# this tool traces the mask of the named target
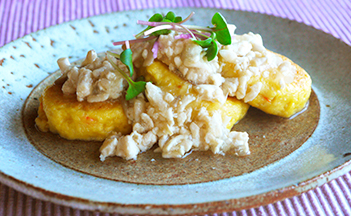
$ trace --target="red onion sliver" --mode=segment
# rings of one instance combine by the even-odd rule
[[[153,54],[153,58],[156,59],[157,57],[158,49],[158,45],[159,45],[158,41],[155,41],[152,49]]]
[[[174,39],[189,39],[193,37],[189,34],[182,34],[174,36]]]

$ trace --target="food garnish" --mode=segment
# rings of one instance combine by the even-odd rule
[[[184,32],[184,34],[177,35],[176,38],[190,39],[205,49],[207,60],[210,61],[216,57],[218,53],[218,47],[216,40],[223,45],[231,45],[231,35],[228,28],[228,25],[224,17],[218,12],[214,14],[211,21],[214,26],[210,28],[193,25],[183,25],[181,24],[189,20],[194,15],[193,11],[184,21],[181,16],[177,16],[171,11],[164,16],[159,13],[154,14],[148,21],[142,21],[138,20],[137,24],[147,25],[149,26],[135,36],[136,39],[128,41],[113,42],[114,45],[120,45],[124,44],[128,47],[119,55],[112,52],[106,52],[108,53],[107,57],[109,61],[118,72],[122,74],[129,84],[126,94],[126,100],[132,99],[145,90],[146,82],[142,81],[135,82],[130,78],[133,74],[132,52],[129,47],[129,43],[139,42],[149,40],[155,40],[152,51],[154,59],[157,58],[158,46],[158,36],[170,34],[171,30],[179,32]],[[128,67],[130,72],[130,76],[126,75],[113,61],[112,56],[118,59]]]
[[[127,48],[119,55],[115,53],[107,51],[107,57],[110,63],[127,81],[129,85],[129,86],[126,92],[126,100],[130,100],[135,97],[139,94],[143,92],[144,92],[146,83],[145,81],[138,81],[136,82],[131,79],[132,75],[133,77],[134,68],[133,70],[132,56],[132,52],[129,46],[129,44],[127,40],[126,42],[126,46]],[[112,57],[119,59],[120,61],[128,67],[130,74],[128,75],[121,69],[116,65],[112,59]]]
[[[180,16],[176,16],[173,12],[169,12],[164,16],[158,13],[154,14],[148,21],[144,21],[138,20],[137,24],[147,25],[149,26],[136,35],[135,34],[136,39],[128,41],[132,43],[147,40],[155,40],[153,50],[155,59],[157,56],[157,42],[158,36],[170,34],[171,30],[182,33],[184,33],[176,36],[177,38],[190,39],[192,40],[205,49],[206,53],[207,60],[210,61],[216,57],[218,53],[218,46],[216,40],[223,45],[231,45],[231,35],[229,31],[228,25],[224,17],[219,13],[215,13],[211,21],[214,27],[204,27],[193,25],[183,25],[183,23],[189,20],[194,14],[193,11],[187,18],[183,20]],[[118,42],[114,42],[113,45],[120,45],[125,44],[126,41],[122,41]]]
[[[84,104],[88,108],[82,109],[68,102],[60,101],[65,106],[57,106],[57,102],[51,103],[53,98],[44,93],[41,101],[42,105],[36,123],[42,131],[50,131],[64,135],[67,131],[67,126],[59,131],[56,121],[67,122],[77,119],[73,125],[77,125],[77,130],[70,126],[68,133],[74,135],[68,139],[105,140],[100,149],[100,158],[103,162],[106,157],[118,156],[127,160],[136,159],[138,154],[150,149],[156,144],[156,152],[162,153],[162,157],[169,158],[185,157],[189,151],[211,151],[216,154],[234,153],[239,156],[249,155],[249,135],[245,132],[231,130],[232,126],[244,117],[250,105],[270,114],[285,117],[289,117],[303,109],[307,102],[311,92],[311,80],[308,74],[300,67],[287,58],[264,48],[262,37],[251,32],[241,35],[235,34],[235,25],[229,25],[220,13],[215,13],[211,20],[212,27],[203,27],[195,25],[184,25],[186,21],[190,20],[194,12],[184,19],[169,11],[166,15],[156,13],[147,21],[140,21],[136,23],[148,26],[144,30],[137,34],[133,40],[114,42],[113,45],[123,45],[123,52],[119,54],[108,51],[105,57],[99,58],[94,50],[89,51],[80,68],[69,63],[68,57],[57,60],[63,76],[67,78],[62,86],[60,94],[76,96],[78,103]],[[118,112],[118,117],[111,121],[109,112]],[[71,113],[79,113],[85,121],[72,117]],[[94,123],[96,127],[91,126],[90,116],[95,115]],[[54,116],[55,110],[61,110],[61,117]],[[113,106],[102,113],[101,108]],[[91,131],[102,136],[91,136]],[[86,113],[87,110],[97,110],[92,113]],[[55,89],[49,88],[53,93],[57,93]],[[118,100],[125,94],[125,100]],[[83,136],[75,135],[83,131]],[[97,102],[101,102],[97,106],[93,104]],[[124,120],[119,123],[116,119]]]

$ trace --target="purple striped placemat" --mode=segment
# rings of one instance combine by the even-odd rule
[[[307,24],[331,34],[336,37],[351,45],[351,0],[340,0],[336,1],[326,0],[263,0],[259,1],[253,0],[219,0],[215,1],[207,0],[133,0],[19,0],[0,0],[0,47],[9,42],[32,32],[64,22],[81,18],[118,11],[152,8],[197,7],[211,7],[258,12],[290,19]],[[301,195],[272,204],[242,211],[225,213],[220,215],[351,215],[351,175],[349,173],[322,186]],[[82,211],[35,199],[18,192],[0,183],[0,216],[7,215],[73,215],[77,216],[84,215],[111,215],[97,212]]]
[[[263,0],[259,1],[253,0],[219,0],[215,1],[207,0],[174,0],[172,1],[142,0],[61,0],[0,0],[0,47],[9,42],[30,33],[53,25],[72,20],[117,11],[152,8],[177,7],[212,7],[239,10],[258,12],[290,19],[307,24],[331,34],[349,44],[351,44],[351,0],[345,0],[332,1],[328,0]]]

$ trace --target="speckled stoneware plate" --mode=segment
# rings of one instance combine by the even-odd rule
[[[313,93],[307,111],[291,120],[271,117],[254,109],[249,111],[248,117],[236,125],[236,129],[249,130],[252,147],[252,155],[244,159],[237,160],[231,156],[215,156],[205,153],[192,153],[183,160],[165,160],[152,153],[144,153],[139,156],[146,163],[136,162],[124,162],[114,157],[103,163],[99,162],[97,150],[99,143],[79,143],[73,144],[49,133],[42,133],[36,130],[33,122],[38,104],[37,98],[46,86],[54,81],[58,67],[55,61],[60,57],[68,56],[72,62],[84,57],[86,52],[91,49],[101,52],[115,48],[110,42],[127,39],[143,28],[135,24],[137,19],[145,20],[155,12],[168,13],[168,9],[122,12],[99,16],[67,23],[46,29],[21,38],[0,48],[0,100],[1,104],[0,147],[0,181],[14,188],[37,198],[76,208],[126,214],[196,214],[226,212],[263,205],[296,195],[321,185],[351,170],[350,160],[351,156],[351,47],[329,35],[300,23],[260,14],[227,10],[182,8],[172,10],[185,17],[192,11],[197,12],[192,22],[202,25],[209,25],[209,19],[216,11],[220,11],[230,23],[236,24],[238,28],[237,33],[244,33],[250,31],[261,34],[267,48],[290,58],[309,72],[313,81]]]

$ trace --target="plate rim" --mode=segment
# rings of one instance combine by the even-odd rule
[[[179,212],[183,212],[186,214],[205,214],[229,212],[253,208],[275,203],[284,199],[293,197],[312,190],[329,182],[351,171],[351,159],[343,164],[331,170],[297,184],[296,186],[289,186],[255,195],[246,197],[201,203],[181,204],[124,204],[112,202],[103,202],[90,200],[49,191],[22,181],[6,174],[0,171],[0,182],[20,192],[38,199],[69,207],[76,208],[81,210],[100,211],[108,213],[133,214],[142,215],[179,215]],[[274,195],[275,191],[279,193],[279,196]],[[196,212],[197,207],[201,208]],[[327,174],[328,178],[324,178]],[[250,204],[243,205],[243,204],[248,203]]]
[[[246,197],[192,204],[124,204],[113,202],[103,202],[90,200],[58,193],[44,189],[22,181],[4,173],[0,169],[0,182],[27,195],[43,200],[52,202],[58,204],[84,210],[97,210],[112,213],[118,213],[122,210],[129,214],[148,214],[154,210],[153,215],[166,214],[180,214],[173,211],[177,208],[185,210],[193,209],[192,206],[195,205],[198,207],[208,208],[208,211],[202,211],[186,212],[186,214],[191,214],[202,213],[202,214],[226,212],[247,209],[269,204],[298,195],[313,189],[333,180],[351,171],[351,159],[342,164],[314,177],[307,179],[295,186],[289,186],[255,195]],[[69,24],[83,20],[87,20],[94,17],[120,13],[127,13],[148,10],[168,10],[181,9],[181,6],[174,8],[155,8],[131,10],[111,12],[93,16],[77,19],[53,25],[31,33],[3,45],[0,49],[6,46],[10,46],[17,41],[37,33],[65,24]],[[272,17],[287,20],[298,23],[303,24],[308,27],[328,35],[340,41],[345,45],[350,46],[345,42],[329,33],[323,31],[305,23],[264,13],[240,10],[203,7],[189,7],[197,10],[204,9],[215,9],[223,11],[233,11],[247,13],[260,14],[268,17]],[[245,198],[253,202],[244,206],[240,205]],[[22,116],[24,105],[28,98],[22,102],[21,115]],[[130,212],[128,210],[139,210],[141,213]],[[280,193],[279,197],[273,195],[274,191]],[[220,210],[215,206],[220,207]]]

